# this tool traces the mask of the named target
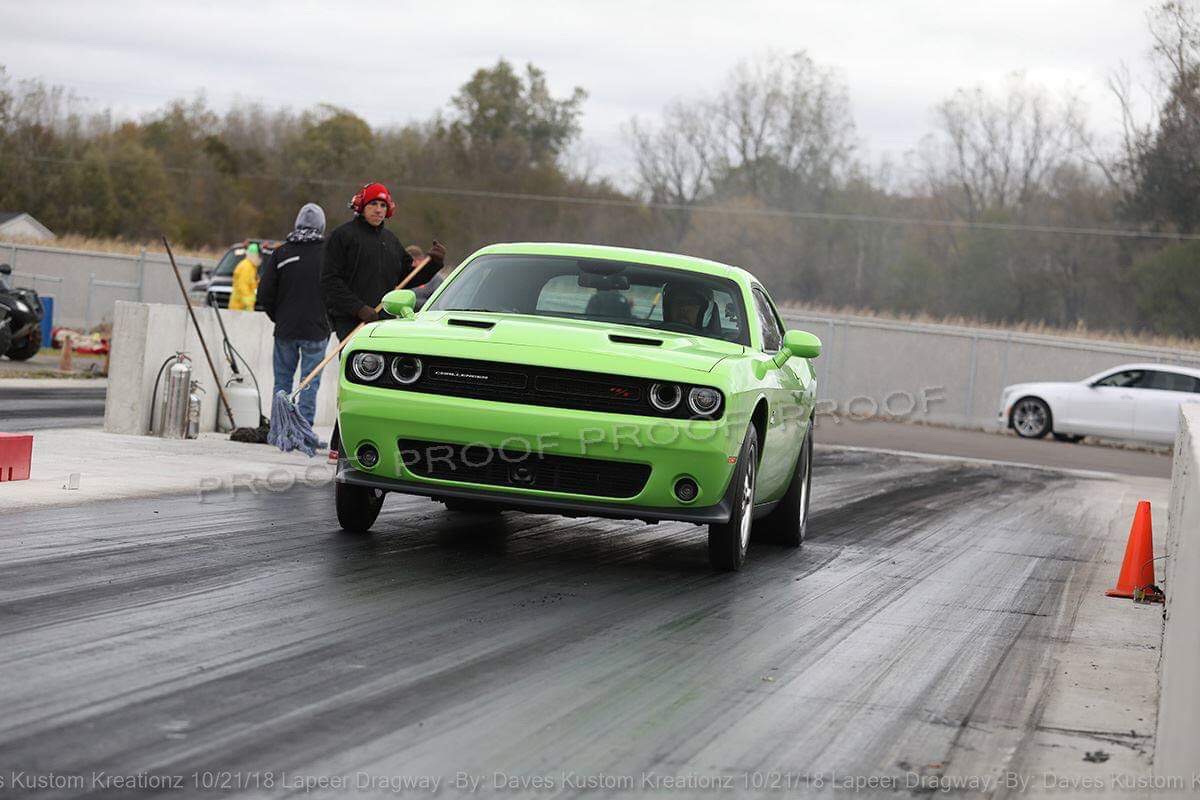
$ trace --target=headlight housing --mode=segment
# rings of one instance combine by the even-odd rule
[[[423,364],[420,358],[408,355],[403,355],[392,358],[391,367],[391,374],[395,381],[403,385],[410,385],[418,381],[423,371]]]
[[[682,399],[682,390],[679,385],[671,383],[653,383],[649,390],[649,398],[653,407],[660,412],[669,412],[677,408]]]
[[[367,382],[373,382],[382,375],[385,365],[384,358],[376,353],[362,352],[354,354],[351,360],[351,368],[357,378]]]
[[[708,416],[714,413],[719,407],[721,403],[721,393],[715,389],[704,387],[694,387],[688,394],[688,405],[695,414],[703,416]]]

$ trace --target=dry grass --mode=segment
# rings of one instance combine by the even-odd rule
[[[849,316],[890,321],[937,325],[946,325],[1000,332],[1023,333],[1101,341],[1130,345],[1168,348],[1177,350],[1200,351],[1200,340],[1188,338],[1133,331],[1094,330],[1081,323],[1073,327],[1059,327],[1040,322],[994,323],[966,317],[943,317],[927,314],[897,314],[857,308],[784,303],[780,306],[782,310],[833,316]]]
[[[7,237],[0,242],[0,248],[11,244],[61,248],[65,249],[138,255],[143,250],[153,253],[164,253],[161,241],[139,242],[117,239],[92,238],[80,235],[66,234],[49,241],[37,240],[20,237]],[[225,252],[225,248],[218,249],[198,248],[182,248],[173,244],[172,247],[177,257],[194,257],[210,259],[217,259]]]

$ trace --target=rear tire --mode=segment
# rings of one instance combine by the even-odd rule
[[[346,531],[358,533],[368,532],[380,513],[385,493],[376,489],[335,481],[335,502],[337,515],[340,526]]]
[[[791,548],[800,548],[806,535],[811,489],[813,441],[812,430],[811,419],[801,448],[793,478],[785,494],[774,511],[756,523],[756,527],[762,530],[770,540]]]
[[[1051,411],[1045,401],[1039,398],[1030,396],[1019,399],[1014,405],[1011,414],[1011,425],[1017,435],[1023,438],[1039,439],[1044,437],[1051,431],[1052,423]]]
[[[40,328],[36,328],[19,344],[11,345],[7,353],[8,357],[13,360],[20,361],[28,360],[38,353],[41,347],[42,341],[42,334]]]
[[[753,518],[753,502],[757,469],[757,436],[752,425],[747,433],[738,457],[738,464],[731,479],[733,487],[733,508],[728,522],[709,525],[708,553],[711,566],[718,571],[739,571],[745,561]]]

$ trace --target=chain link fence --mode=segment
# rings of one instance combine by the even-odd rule
[[[0,258],[13,266],[13,284],[35,289],[40,294],[54,298],[54,325],[87,329],[104,322],[112,322],[115,302],[121,300],[157,303],[182,303],[167,255],[143,250],[137,255],[76,250],[37,245],[1,243]],[[191,257],[177,259],[186,288],[191,267],[198,264],[207,269],[215,266],[215,261]]]

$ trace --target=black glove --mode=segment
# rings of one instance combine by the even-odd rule
[[[432,263],[440,264],[443,263],[446,253],[446,248],[441,242],[435,239],[427,254]]]
[[[356,312],[356,315],[362,322],[366,323],[375,321],[380,318],[378,312],[372,307],[364,305]]]

